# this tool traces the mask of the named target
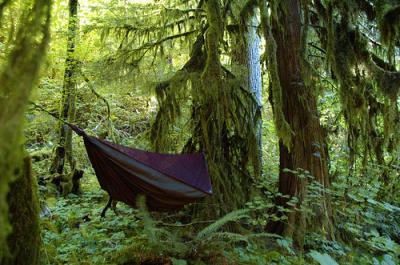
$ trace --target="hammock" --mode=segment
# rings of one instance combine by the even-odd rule
[[[164,154],[148,152],[119,145],[87,135],[83,130],[71,124],[67,123],[78,135],[83,137],[85,145],[88,155],[101,187],[110,194],[110,199],[123,202],[134,207],[136,203],[136,196],[143,193],[146,197],[146,203],[150,210],[171,210],[178,209],[189,203],[193,202],[208,195],[212,195],[212,188],[205,158],[203,154]]]

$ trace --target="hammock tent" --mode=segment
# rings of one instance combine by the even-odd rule
[[[136,203],[136,198],[138,194],[145,194],[147,205],[150,210],[159,210],[157,211],[179,209],[185,205],[212,194],[212,188],[204,154],[163,154],[134,149],[119,145],[87,135],[83,130],[72,124],[66,123],[79,135],[83,137],[85,145],[88,155],[101,187],[108,192],[111,200],[121,201],[134,207]]]

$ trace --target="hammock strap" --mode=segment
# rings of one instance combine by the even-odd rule
[[[31,101],[28,102],[35,107],[35,108],[44,112],[58,120],[70,127],[74,132],[80,136],[85,136],[86,134],[84,131],[75,125],[72,124],[62,119],[58,116],[53,113],[52,113],[41,106]]]

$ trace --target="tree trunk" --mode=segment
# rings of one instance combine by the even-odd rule
[[[35,0],[30,10],[25,10],[18,24],[19,26],[15,41],[9,46],[13,47],[0,74],[0,173],[0,263],[10,258],[10,253],[26,254],[25,264],[37,265],[37,251],[39,244],[39,235],[37,231],[37,224],[38,220],[36,203],[30,186],[32,182],[26,163],[23,171],[23,122],[24,112],[32,89],[36,83],[41,62],[44,57],[48,42],[51,4],[51,0]],[[29,223],[32,230],[26,236],[26,240],[19,240],[17,245],[13,243],[12,237],[8,237],[11,231],[9,216],[14,229],[14,236],[20,228],[26,228],[25,223]],[[14,195],[9,192],[11,182],[16,180],[22,185],[11,184],[12,193],[18,189],[18,194],[27,193],[22,196],[28,200],[15,204],[10,197]],[[23,216],[18,215],[23,212]]]
[[[221,10],[221,5],[219,0],[207,0],[206,5],[207,19],[209,26],[205,35],[205,51],[207,56],[205,65],[199,84],[199,97],[195,99],[199,104],[198,112],[194,114],[200,118],[200,146],[204,151],[207,159],[209,171],[212,178],[213,188],[213,196],[210,196],[205,202],[210,205],[196,210],[195,216],[200,216],[204,218],[216,218],[233,210],[242,207],[247,200],[250,178],[244,178],[239,174],[236,173],[230,163],[233,163],[232,144],[229,140],[229,133],[230,131],[228,114],[230,110],[229,99],[229,88],[223,81],[223,68],[221,67],[219,46],[223,37],[224,29]]]
[[[245,38],[246,48],[248,76],[247,75],[249,91],[253,94],[258,106],[255,113],[253,113],[253,118],[256,125],[255,131],[258,144],[257,154],[259,162],[260,170],[256,173],[261,176],[263,163],[262,146],[262,119],[261,115],[262,101],[262,81],[261,74],[260,51],[260,39],[257,33],[257,29],[259,25],[259,22],[256,15],[254,14],[245,21],[246,29]]]
[[[286,0],[278,2],[277,14],[272,19],[272,31],[276,44],[276,56],[277,68],[282,96],[281,106],[274,106],[274,115],[278,115],[277,111],[282,111],[285,119],[292,131],[289,144],[285,144],[281,139],[279,144],[280,150],[279,192],[285,195],[290,195],[286,198],[281,197],[277,199],[278,206],[288,207],[287,202],[294,196],[299,199],[297,208],[304,206],[304,200],[307,194],[308,179],[300,176],[295,171],[307,171],[324,187],[329,187],[328,170],[326,156],[326,145],[324,139],[324,131],[320,124],[317,109],[317,98],[315,90],[312,86],[306,85],[303,78],[304,66],[302,54],[301,19],[300,0]],[[305,231],[314,230],[324,231],[328,237],[333,237],[332,217],[330,204],[326,194],[321,194],[322,198],[314,210],[316,215],[309,218],[300,211],[292,209],[288,216],[287,222],[271,222],[268,227],[271,231],[293,237],[296,243],[301,246]],[[272,98],[280,95],[273,94]],[[269,69],[275,66],[268,65]],[[277,104],[274,99],[272,104]]]
[[[67,42],[67,55],[65,65],[64,80],[61,104],[60,117],[62,119],[73,123],[75,116],[76,86],[77,86],[76,80],[78,72],[78,63],[75,57],[75,51],[78,34],[78,0],[69,0],[69,20]],[[50,168],[50,173],[57,173],[56,179],[53,181],[58,187],[63,194],[67,194],[74,190],[79,192],[80,190],[79,182],[72,181],[76,168],[76,163],[72,153],[72,130],[68,126],[61,122],[60,121],[58,145],[55,150],[53,161]],[[66,161],[70,166],[70,173],[64,175]]]
[[[3,265],[30,265],[39,264],[40,237],[39,216],[39,207],[37,195],[37,185],[32,175],[31,160],[30,156],[26,156],[23,161],[22,171],[20,177],[15,181],[11,183],[9,192],[7,198],[10,213],[9,215],[10,223],[12,226],[12,232],[7,239],[10,252],[10,256],[3,259],[1,263]]]
[[[227,190],[233,190],[232,185],[221,172],[221,168],[226,169],[225,173],[230,171],[230,169],[222,166],[224,165],[222,159],[229,159],[229,154],[227,154],[226,133],[226,124],[225,119],[221,119],[223,113],[226,111],[223,105],[218,101],[223,101],[225,92],[223,87],[219,48],[220,41],[223,33],[223,26],[221,18],[221,8],[219,0],[208,0],[206,3],[207,18],[209,25],[205,35],[205,50],[207,55],[205,67],[201,76],[200,85],[199,89],[203,92],[203,97],[200,101],[203,109],[198,113],[204,121],[211,118],[212,122],[208,126],[213,128],[207,128],[201,131],[201,137],[206,155],[213,184],[213,193],[215,194],[206,201],[211,204],[218,205],[222,209],[215,209],[210,207],[207,209],[203,209],[195,215],[213,217],[218,216],[222,213],[229,211],[232,206],[236,204],[239,200],[230,201],[224,205],[224,195],[228,194]],[[202,122],[203,127],[207,126],[206,122]],[[212,133],[211,136],[206,134]]]
[[[259,168],[255,168],[254,174],[258,177],[262,174],[262,124],[261,112],[262,104],[262,82],[261,73],[260,50],[260,39],[257,33],[257,29],[259,25],[258,17],[253,13],[252,15],[245,15],[241,20],[239,24],[239,32],[234,32],[232,35],[232,52],[231,56],[232,60],[232,70],[236,77],[239,81],[241,86],[249,90],[256,101],[257,106],[253,112],[248,118],[252,120],[255,125],[254,129],[257,142],[257,150],[254,150],[257,154]]]

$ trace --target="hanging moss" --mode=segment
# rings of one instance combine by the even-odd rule
[[[327,29],[326,39],[327,55],[328,62],[332,68],[335,76],[339,82],[339,93],[343,112],[348,128],[348,142],[350,149],[350,157],[354,157],[358,149],[362,149],[364,164],[374,154],[376,159],[380,164],[384,163],[383,152],[388,149],[391,142],[395,142],[399,136],[395,136],[394,129],[392,124],[396,124],[393,112],[395,108],[391,107],[398,97],[400,88],[400,75],[391,64],[386,62],[379,58],[369,50],[366,37],[351,25],[351,21],[358,21],[358,10],[349,11],[350,7],[338,5],[333,5],[333,2],[328,2],[326,6],[319,5],[317,9]],[[388,11],[386,20],[396,23],[398,13]],[[385,130],[380,130],[377,125],[378,119],[383,119]],[[394,32],[390,27],[387,31]],[[382,95],[384,99],[382,104]]]
[[[197,216],[212,218],[242,206],[247,201],[252,180],[251,174],[259,168],[257,153],[256,126],[256,119],[251,118],[258,106],[252,94],[246,89],[241,87],[237,77],[227,69],[222,66],[220,60],[220,45],[223,37],[224,29],[221,16],[221,8],[218,0],[207,1],[206,9],[208,24],[205,34],[200,36],[193,46],[191,57],[182,69],[176,73],[174,77],[158,85],[156,92],[159,105],[157,116],[152,128],[152,140],[158,148],[165,148],[164,144],[168,143],[170,129],[182,116],[181,107],[185,104],[191,108],[190,117],[186,117],[190,126],[190,133],[183,150],[187,152],[203,151],[207,158],[209,170],[212,179],[214,195],[207,201],[212,207],[202,207],[200,211],[195,211]]]
[[[383,43],[389,46],[392,45],[395,40],[400,37],[400,5],[399,5],[392,7],[385,12],[379,22],[379,27],[381,35],[381,39]]]
[[[206,62],[201,78],[201,82],[197,88],[198,93],[195,98],[199,105],[197,121],[199,122],[198,131],[198,140],[200,145],[205,150],[216,196],[209,199],[209,202],[218,205],[220,209],[204,209],[203,216],[217,216],[233,209],[239,207],[238,202],[242,201],[243,195],[243,189],[237,186],[240,181],[233,172],[228,164],[232,159],[229,150],[228,133],[230,128],[236,125],[228,120],[232,113],[231,97],[229,87],[224,84],[219,52],[219,46],[223,36],[224,31],[221,16],[220,2],[217,0],[208,0],[206,6],[207,18],[209,25],[205,35],[205,49],[207,57]],[[234,193],[238,196],[235,198],[229,194]]]
[[[284,116],[282,108],[283,107],[282,96],[282,90],[279,78],[278,71],[278,67],[276,57],[276,44],[274,39],[270,33],[266,41],[267,58],[268,64],[268,68],[270,75],[272,86],[273,109],[274,111],[274,120],[277,132],[279,138],[286,147],[290,150],[291,146],[292,137],[294,133],[290,127]]]
[[[370,72],[372,77],[376,83],[378,88],[382,91],[382,93],[391,99],[395,101],[397,98],[400,92],[400,72],[391,71],[385,70],[382,68],[378,66],[371,59],[367,61],[367,66]]]
[[[268,69],[270,76],[272,87],[272,94],[274,117],[275,126],[277,131],[277,135],[284,145],[290,150],[291,146],[292,137],[294,133],[290,127],[284,116],[283,111],[282,90],[279,77],[278,70],[278,66],[276,56],[276,51],[277,49],[275,40],[272,34],[269,22],[269,18],[267,9],[264,1],[260,1],[261,15],[261,22],[264,30],[264,34],[266,39],[266,49]]]
[[[155,89],[159,106],[156,118],[151,129],[151,140],[155,150],[158,151],[168,151],[171,145],[169,142],[171,130],[182,113],[182,101],[188,98],[189,92],[188,86],[192,83],[195,83],[200,77],[201,72],[204,68],[206,57],[203,50],[204,38],[202,34],[200,34],[194,44],[188,61],[174,76],[167,80],[158,84]]]
[[[207,130],[203,130],[205,134],[204,140],[205,148],[208,150],[212,150],[212,142],[222,142],[221,133],[223,125],[225,119],[220,119],[225,116],[225,110],[228,108],[226,100],[225,92],[223,88],[219,50],[219,44],[222,38],[223,31],[221,17],[220,4],[218,0],[210,0],[212,1],[207,1],[206,8],[209,25],[205,38],[206,42],[205,44],[207,55],[206,64],[201,77],[202,86],[201,87],[200,93],[202,93],[202,105],[206,106],[211,103],[217,103],[209,109],[207,114],[205,109],[201,114],[202,125],[204,129],[208,126],[206,121],[211,118],[215,120],[210,125],[214,127],[212,131]],[[214,150],[213,154],[210,154],[212,158],[216,158],[218,150]],[[211,132],[216,135],[206,135]]]

